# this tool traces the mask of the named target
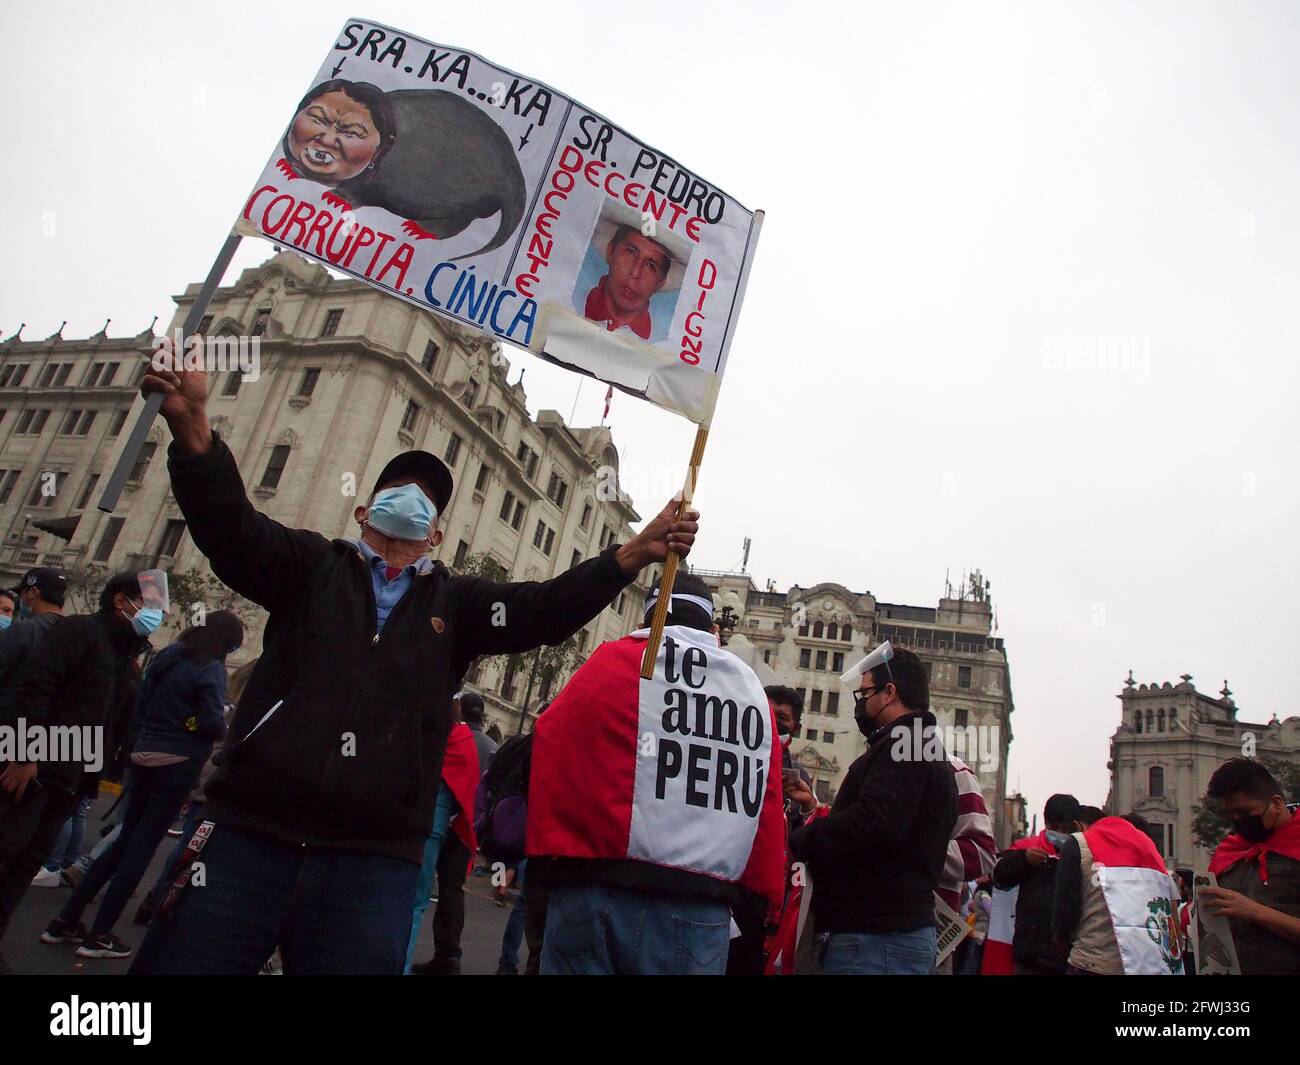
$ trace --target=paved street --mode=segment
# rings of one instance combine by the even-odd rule
[[[53,889],[31,887],[14,916],[4,942],[4,957],[18,973],[109,975],[126,973],[131,959],[109,960],[77,958],[74,945],[47,945],[39,942],[38,936],[70,896],[69,887]],[[495,973],[502,935],[510,909],[493,904],[488,877],[471,875],[466,884],[466,920],[463,941],[462,973],[470,975]],[[134,947],[139,944],[146,929],[130,923],[138,903],[158,876],[176,840],[170,836],[160,847],[140,888],[115,929],[120,938]],[[101,820],[115,797],[107,794],[100,797],[88,812],[84,850],[88,850],[99,840]],[[425,916],[415,956],[417,961],[427,961],[433,954],[431,919],[435,908],[431,905]],[[83,919],[89,926],[96,908],[92,903]],[[521,952],[521,968],[526,959],[526,945]]]

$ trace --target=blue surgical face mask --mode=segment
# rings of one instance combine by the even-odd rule
[[[0,632],[8,628],[12,622],[12,617],[8,615],[0,615]]]
[[[160,627],[164,617],[163,611],[157,607],[141,607],[130,620],[133,629],[139,636],[148,637]]]
[[[413,482],[396,488],[385,489],[376,495],[368,508],[367,522],[380,532],[395,539],[418,541],[428,539],[430,528],[438,513],[436,507]]]
[[[29,605],[25,602],[20,602],[18,609],[18,617],[21,619],[25,619],[32,616],[32,611]]]
[[[1047,829],[1046,834],[1047,838],[1059,851],[1070,838],[1070,834],[1061,832],[1055,830]]]

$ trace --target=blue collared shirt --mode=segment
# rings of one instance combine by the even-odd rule
[[[409,588],[415,576],[432,569],[432,561],[426,554],[415,563],[406,566],[390,581],[386,576],[387,562],[361,539],[349,541],[358,549],[370,570],[377,611],[376,636],[381,631],[390,613]]]

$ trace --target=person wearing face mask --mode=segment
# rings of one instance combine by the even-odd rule
[[[1062,953],[1068,952],[1065,975],[1182,975],[1183,967],[1177,912],[1178,888],[1152,838],[1149,824],[1138,814],[1093,817],[1102,812],[1084,807],[1078,814],[1084,830],[1072,833],[1060,848],[1052,915],[1052,932]]]
[[[16,609],[16,597],[6,592],[0,591],[0,632],[7,630],[13,622]]]
[[[845,683],[859,683],[855,691],[855,720],[869,747],[849,768],[829,814],[810,821],[790,836],[790,849],[796,859],[807,863],[814,883],[811,906],[824,974],[931,975],[938,955],[933,896],[943,871],[952,830],[957,820],[957,790],[951,766],[935,731],[937,721],[929,709],[928,682],[923,664],[915,654],[884,643],[840,678]],[[787,794],[807,808],[816,802],[806,788],[787,786]],[[918,749],[913,739],[918,733],[924,738]]]
[[[190,627],[149,663],[139,695],[139,728],[127,771],[126,804],[121,830],[114,844],[93,863],[42,937],[43,942],[64,943],[82,934],[77,956],[92,958],[125,958],[131,951],[111,930],[193,787],[213,745],[224,733],[223,711],[227,680],[225,658],[243,645],[244,627],[233,611],[221,610],[208,613],[202,625]],[[89,932],[79,924],[83,909],[103,889],[104,893]]]
[[[30,736],[37,727],[53,738],[53,728],[73,729],[100,737],[117,689],[129,680],[131,662],[146,634],[157,628],[162,611],[145,605],[138,574],[124,573],[112,577],[103,588],[96,614],[67,616],[51,628],[34,650],[24,675],[16,687],[12,705],[0,722],[15,734],[21,729]],[[93,742],[80,752],[62,746],[40,762],[8,762],[0,773],[0,938],[38,868],[49,854],[61,828],[75,809],[84,771],[98,772],[107,753]]]
[[[1294,975],[1300,972],[1300,820],[1295,807],[1288,805],[1274,776],[1255,759],[1240,757],[1227,760],[1211,777],[1206,796],[1219,802],[1235,831],[1217,846],[1208,868],[1218,879],[1219,886],[1199,889],[1194,905],[1205,906],[1208,913],[1228,918],[1243,975]]]
[[[24,673],[32,651],[53,625],[61,619],[67,586],[66,577],[57,570],[45,566],[28,571],[8,599],[17,603],[17,617],[0,632],[0,715],[6,714],[13,704],[13,692]]]
[[[1070,838],[1070,833],[1080,830],[1080,802],[1071,794],[1053,794],[1044,806],[1044,830],[1036,835],[1018,840],[999,856],[992,873],[994,889],[1005,892],[1019,889],[1014,905],[1015,923],[1012,945],[1015,975],[1063,975],[1066,964],[1065,957],[1053,943],[1052,916],[1055,892],[1055,879],[1061,849]]]
[[[192,843],[200,845],[208,882],[201,891],[173,884],[134,959],[132,973],[256,973],[278,943],[287,973],[402,973],[409,939],[420,868],[433,825],[442,765],[452,724],[451,699],[479,655],[514,654],[563,641],[609,606],[646,565],[689,554],[699,513],[670,503],[625,544],[615,544],[547,582],[500,583],[451,572],[429,554],[443,542],[441,523],[453,496],[453,473],[426,450],[405,451],[378,470],[367,498],[352,510],[360,535],[353,540],[285,526],[258,512],[249,501],[234,454],[207,419],[208,376],[202,370],[157,370],[141,378],[143,394],[162,393],[161,412],[172,435],[168,461],[172,490],[195,543],[225,585],[269,612],[261,657],[243,693],[207,791],[206,819]],[[323,490],[335,499],[338,481],[331,476]],[[376,421],[376,438],[393,432]]]

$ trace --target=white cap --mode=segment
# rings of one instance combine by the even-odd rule
[[[892,644],[887,640],[875,648],[867,655],[840,676],[841,683],[847,686],[851,685],[873,668],[890,660],[893,656]]]

